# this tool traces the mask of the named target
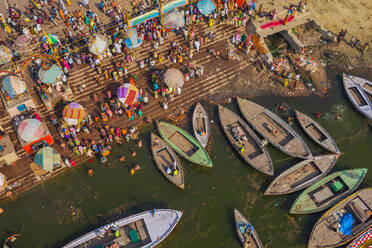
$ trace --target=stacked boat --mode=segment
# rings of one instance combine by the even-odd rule
[[[205,148],[208,142],[210,132],[209,119],[206,111],[200,103],[197,103],[193,113],[192,123],[195,137],[193,136],[185,130],[175,125],[165,122],[157,122],[158,130],[162,138],[152,133],[151,136],[151,148],[154,160],[158,168],[165,177],[171,182],[182,189],[184,189],[184,170],[182,165],[175,152],[192,163],[205,167],[213,167],[213,164]]]
[[[300,136],[290,126],[271,111],[253,102],[238,98],[238,106],[246,122],[236,114],[224,107],[218,105],[218,112],[222,128],[233,147],[246,162],[257,170],[269,175],[274,175],[272,161],[265,147],[267,141],[279,150],[288,155],[304,159],[281,173],[273,180],[265,191],[265,195],[273,195],[288,194],[305,189],[298,197],[289,211],[293,214],[307,214],[322,211],[331,208],[316,224],[309,241],[309,247],[333,247],[341,245],[360,235],[368,235],[363,233],[372,223],[372,188],[359,191],[353,195],[349,196],[361,183],[367,172],[367,168],[345,170],[336,172],[327,176],[336,163],[340,155],[339,148],[328,132],[317,122],[305,114],[295,110],[295,115],[301,127],[311,140],[332,154],[313,156],[309,148]],[[252,225],[238,211],[234,210],[237,233],[244,247],[263,247],[256,232],[249,229]],[[353,218],[353,225],[344,230],[347,226],[342,223]],[[367,81],[363,84],[352,87],[370,89]],[[264,140],[260,139],[253,130],[257,132]],[[332,222],[332,229],[328,224]],[[354,81],[358,81],[351,77]]]

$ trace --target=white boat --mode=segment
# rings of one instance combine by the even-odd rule
[[[361,87],[364,91],[370,95],[372,95],[372,82],[363,78],[358,77],[350,75],[347,74],[347,77],[355,83],[361,86]]]
[[[63,246],[63,248],[91,248],[100,247],[104,248],[108,247],[129,248],[147,248],[154,247],[166,238],[178,223],[183,213],[182,211],[167,209],[156,209],[154,210],[146,211],[138,214],[123,218],[119,220],[106,225],[88,233]]]
[[[359,84],[355,83],[352,78],[348,75],[347,74],[343,74],[343,82],[345,90],[349,98],[355,107],[363,114],[370,119],[372,119],[372,104],[367,95]]]

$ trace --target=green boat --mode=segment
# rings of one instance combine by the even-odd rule
[[[161,136],[173,149],[175,151],[186,159],[195,164],[208,167],[213,167],[212,162],[207,152],[193,136],[186,131],[176,126],[166,122],[157,122],[158,130]]]
[[[367,173],[368,169],[364,168],[359,169],[353,169],[336,172],[324,178],[318,182],[304,190],[300,196],[296,200],[291,208],[290,213],[295,214],[307,214],[321,211],[330,207],[344,198],[355,190],[360,184]]]

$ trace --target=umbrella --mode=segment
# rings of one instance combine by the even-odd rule
[[[169,68],[164,75],[164,81],[167,86],[171,88],[178,88],[183,86],[184,82],[184,76],[180,70],[172,68]]]
[[[15,96],[24,93],[26,90],[24,82],[18,77],[13,75],[12,75],[5,77],[2,81],[3,87],[6,92],[11,96]]]
[[[118,89],[117,95],[119,99],[122,103],[127,105],[131,105],[136,102],[139,98],[139,92],[137,88],[133,85],[128,83],[126,83]]]
[[[89,44],[88,47],[90,52],[96,55],[100,55],[104,53],[107,50],[108,46],[108,42],[107,38],[101,35],[97,34],[89,40]]]
[[[44,126],[39,120],[35,119],[26,119],[21,122],[18,127],[18,133],[21,139],[29,143],[37,140],[43,137],[46,131]]]
[[[54,34],[47,34],[45,38],[45,35],[42,39],[42,40],[47,42],[49,44],[53,45],[59,42],[59,41],[58,37]]]
[[[6,187],[7,186],[6,177],[3,173],[0,172],[0,189]]]
[[[41,67],[38,73],[38,75],[41,81],[46,84],[53,84],[58,80],[61,78],[62,74],[61,68],[57,65],[55,64],[50,67],[51,66],[45,66]]]
[[[28,34],[24,34],[24,35],[17,36],[19,37],[15,40],[13,47],[16,50],[22,51],[23,50],[27,50],[26,48],[31,44],[34,39],[34,37],[32,35]]]
[[[127,36],[128,38],[124,41],[127,47],[130,48],[135,48],[142,44],[142,39],[139,37],[137,32],[135,28],[130,28],[128,32],[127,30]]]
[[[42,148],[36,153],[34,161],[37,165],[39,165],[43,170],[48,171],[52,171],[56,165],[60,164],[61,157],[59,153],[55,152],[55,150],[51,147],[47,146]]]
[[[204,15],[209,15],[213,13],[215,11],[216,7],[213,1],[211,0],[201,0],[197,3],[197,7],[200,13]]]
[[[67,124],[71,126],[72,125],[77,125],[83,120],[86,118],[86,112],[82,105],[74,102],[65,106],[64,110],[63,111],[63,117]]]
[[[179,12],[176,10],[173,11],[168,13],[164,15],[164,26],[169,29],[173,29],[181,27],[183,27],[185,24],[184,16]]]
[[[13,56],[12,52],[7,48],[2,46],[0,46],[0,64],[4,64],[9,62],[9,57],[12,58]]]

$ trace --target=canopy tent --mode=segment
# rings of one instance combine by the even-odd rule
[[[83,120],[86,118],[86,112],[82,105],[81,105],[77,103],[73,102],[67,105],[66,105],[63,111],[63,117],[67,124],[71,126],[72,125],[77,125]]]
[[[101,55],[107,50],[108,46],[108,41],[106,37],[102,35],[97,34],[89,40],[89,42],[88,47],[90,52],[98,56],[99,55]]]
[[[7,92],[8,95],[12,97],[23,93],[26,91],[25,84],[18,76],[11,75],[6,77],[2,80],[3,89]]]
[[[4,46],[0,46],[0,65],[5,64],[9,62],[9,57],[10,59],[14,56],[13,55],[11,51],[12,50],[10,50]]]
[[[173,11],[168,13],[164,15],[164,19],[163,20],[165,28],[169,29],[173,29],[177,28],[182,27],[185,25],[185,21],[184,17],[181,13],[176,10]]]
[[[43,170],[48,171],[52,171],[56,165],[60,164],[61,158],[60,154],[56,152],[55,151],[52,147],[49,146],[41,148],[36,154],[35,157],[34,162],[42,168]]]
[[[207,16],[208,15],[212,14],[215,11],[216,7],[215,3],[211,0],[201,0],[197,3],[197,7],[200,13]]]
[[[42,38],[42,41],[47,42],[47,44],[53,45],[59,42],[59,41],[58,37],[54,34],[50,33],[51,34],[48,34]]]
[[[130,28],[127,32],[127,37],[124,42],[125,42],[125,45],[129,48],[135,48],[141,45],[142,41],[143,40],[139,37],[137,32],[135,28]]]
[[[169,68],[164,75],[164,81],[167,86],[171,88],[178,88],[183,86],[184,84],[184,76],[180,70],[172,68]]]
[[[119,99],[122,103],[127,105],[131,105],[137,101],[138,101],[139,97],[139,92],[137,88],[133,85],[128,83],[126,83],[118,89],[117,94],[117,95]]]
[[[6,176],[2,173],[0,171],[0,189],[2,189],[6,187],[7,185]]]
[[[61,69],[57,64],[53,64],[52,66],[45,66],[41,67],[38,73],[39,78],[43,83],[48,84],[53,84],[57,81],[61,79],[62,74],[62,70]]]
[[[26,119],[21,122],[18,126],[18,134],[22,140],[29,143],[37,140],[43,137],[46,130],[44,126],[39,120],[35,119]]]

